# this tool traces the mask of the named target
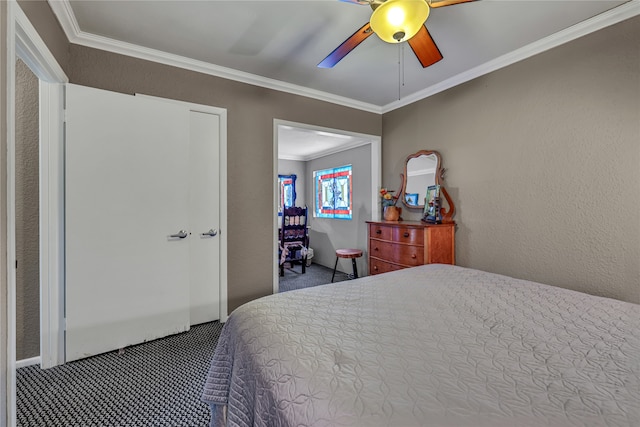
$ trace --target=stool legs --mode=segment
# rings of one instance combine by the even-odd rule
[[[356,279],[358,278],[358,276],[356,258],[351,258],[352,262],[353,272],[353,278]],[[337,267],[338,261],[340,257],[336,257],[336,262],[335,262],[332,276],[331,283],[335,282],[334,281],[336,271]]]
[[[336,271],[339,258],[340,257],[336,257],[336,259],[333,271],[331,282],[332,284],[334,281],[334,279]]]

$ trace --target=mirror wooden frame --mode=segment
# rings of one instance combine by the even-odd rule
[[[407,208],[424,210],[424,204],[412,205],[408,204],[404,196],[406,193],[406,189],[408,178],[408,174],[407,167],[410,160],[423,156],[427,156],[434,155],[436,158],[435,181],[434,185],[442,185],[444,170],[442,167],[442,162],[440,154],[436,151],[430,150],[422,150],[410,155],[406,159],[404,165],[404,170],[401,176],[401,190],[399,195],[403,203]]]
[[[436,157],[437,163],[435,174],[435,185],[440,185],[442,194],[449,208],[441,207],[442,223],[453,222],[453,217],[455,213],[455,207],[454,203],[443,184],[445,170],[442,166],[442,159],[440,153],[434,150],[421,150],[408,156],[405,161],[403,173],[400,174],[401,178],[401,188],[399,192],[399,196],[406,207],[410,209],[416,209],[424,210],[424,204],[420,205],[410,205],[406,203],[404,195],[406,191],[407,177],[407,165],[410,160],[422,156],[434,155]]]

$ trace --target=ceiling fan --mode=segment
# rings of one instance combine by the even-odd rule
[[[375,33],[384,41],[390,43],[398,43],[407,41],[423,67],[425,68],[441,60],[443,57],[424,24],[429,15],[430,9],[474,1],[476,0],[340,0],[340,1],[370,6],[373,10],[370,22],[367,23],[346,40],[318,64],[318,68],[332,68],[349,53],[363,41]]]

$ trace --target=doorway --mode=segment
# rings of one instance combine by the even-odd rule
[[[7,276],[6,322],[0,321],[7,336],[1,343],[2,358],[2,397],[0,407],[0,424],[16,425],[16,270],[13,265],[16,258],[16,199],[15,90],[16,76],[13,62],[19,57],[38,79],[40,105],[39,130],[39,182],[39,238],[40,322],[40,361],[42,367],[52,367],[64,361],[64,246],[64,213],[63,100],[63,88],[68,78],[16,2],[6,2],[5,6],[7,11],[8,34],[6,57],[9,61],[7,77],[7,166],[6,223]],[[226,112],[223,113],[220,125],[220,198],[222,202],[219,235],[222,241],[220,258],[221,298],[224,302],[221,306],[220,321],[226,321],[226,154]],[[208,114],[213,107],[203,106],[202,111]]]
[[[36,77],[39,102],[38,117],[30,117],[30,123],[38,130],[39,148],[39,190],[37,194],[39,213],[38,227],[39,239],[38,254],[32,255],[40,259],[35,263],[39,282],[48,284],[40,293],[40,323],[49,318],[56,319],[44,328],[40,327],[39,352],[53,358],[57,358],[57,331],[53,339],[50,332],[59,326],[62,312],[52,312],[51,302],[58,308],[59,295],[55,293],[63,271],[61,262],[63,251],[59,239],[63,224],[61,205],[55,197],[50,197],[56,188],[61,188],[60,172],[62,165],[55,154],[62,141],[62,85],[69,80],[16,2],[7,2],[7,22],[10,28],[7,40],[7,58],[10,65],[7,75],[7,161],[6,165],[7,189],[6,199],[7,207],[6,227],[7,271],[7,289],[6,340],[1,345],[6,357],[2,357],[3,378],[6,378],[6,398],[2,403],[2,424],[15,425],[16,383],[16,274],[15,261],[21,262],[16,255],[16,232],[21,225],[16,225],[16,72],[20,72],[21,65],[15,65],[18,58],[33,73],[32,84],[36,86]],[[37,363],[37,357],[30,361]]]
[[[297,173],[296,193],[298,206],[307,205],[309,209],[310,239],[310,246],[313,250],[315,262],[332,268],[335,260],[335,248],[349,242],[349,246],[359,246],[366,247],[366,229],[364,221],[379,218],[380,212],[378,197],[381,179],[381,136],[370,135],[275,119],[274,124],[274,167],[273,188],[274,206],[278,206],[278,174]],[[313,169],[325,169],[324,162],[333,162],[332,167],[349,163],[355,166],[354,179],[359,188],[353,193],[357,201],[354,206],[353,220],[314,218]],[[273,293],[279,292],[278,255],[274,250],[273,267]],[[279,218],[277,210],[274,210],[274,224],[273,228],[274,248],[278,248],[278,234]],[[285,169],[279,170],[279,165],[285,165]]]

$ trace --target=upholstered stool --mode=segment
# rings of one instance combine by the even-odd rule
[[[353,279],[358,278],[356,259],[363,255],[363,251],[358,249],[336,249],[336,260],[332,276],[331,283],[333,283],[337,267],[338,261],[341,258],[351,259],[353,268]]]

